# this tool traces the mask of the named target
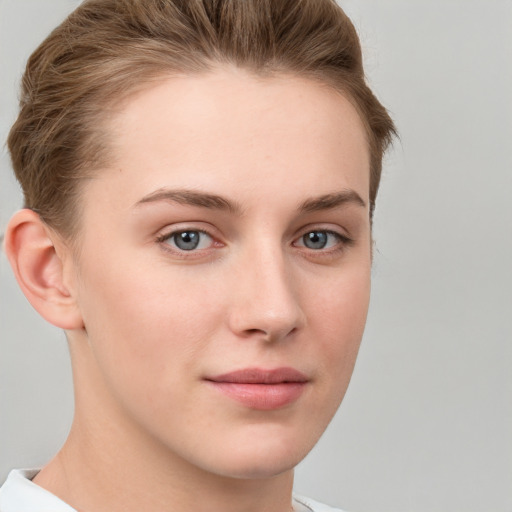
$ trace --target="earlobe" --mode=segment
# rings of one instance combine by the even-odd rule
[[[33,210],[23,209],[16,213],[11,219],[7,227],[5,238],[5,250],[19,285],[28,300],[41,316],[54,325],[67,330],[83,328],[83,321],[70,284],[66,282],[63,253],[66,249],[58,251],[56,247],[56,236]]]

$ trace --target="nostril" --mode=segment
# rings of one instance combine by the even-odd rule
[[[266,330],[262,329],[255,328],[245,329],[245,335],[249,337],[258,336],[264,338],[269,338],[270,336],[268,332]]]
[[[261,339],[267,341],[275,341],[289,336],[295,334],[298,330],[297,326],[290,329],[279,329],[269,328],[269,330],[256,328],[245,329],[243,336],[249,338],[256,338]]]

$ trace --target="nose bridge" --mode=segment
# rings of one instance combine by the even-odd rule
[[[245,336],[249,335],[262,336],[269,340],[277,340],[285,337],[290,333],[303,325],[305,320],[296,286],[293,280],[294,276],[283,247],[278,243],[267,241],[248,251],[241,257],[240,270],[237,274],[236,290],[232,315],[232,328],[239,334]]]

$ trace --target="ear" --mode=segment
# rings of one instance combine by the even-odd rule
[[[59,238],[41,219],[37,213],[28,209],[23,209],[16,213],[11,219],[7,227],[5,237],[5,250],[19,285],[28,300],[41,316],[54,325],[67,330],[83,328],[83,321],[70,284],[66,280],[66,266],[72,265],[71,251]]]

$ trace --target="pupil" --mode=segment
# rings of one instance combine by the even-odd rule
[[[193,250],[198,246],[199,242],[199,234],[196,232],[183,232],[175,235],[175,243],[177,247],[183,250]]]
[[[323,232],[311,232],[303,236],[304,245],[309,248],[314,249],[321,249],[325,247],[327,243],[327,234]]]

